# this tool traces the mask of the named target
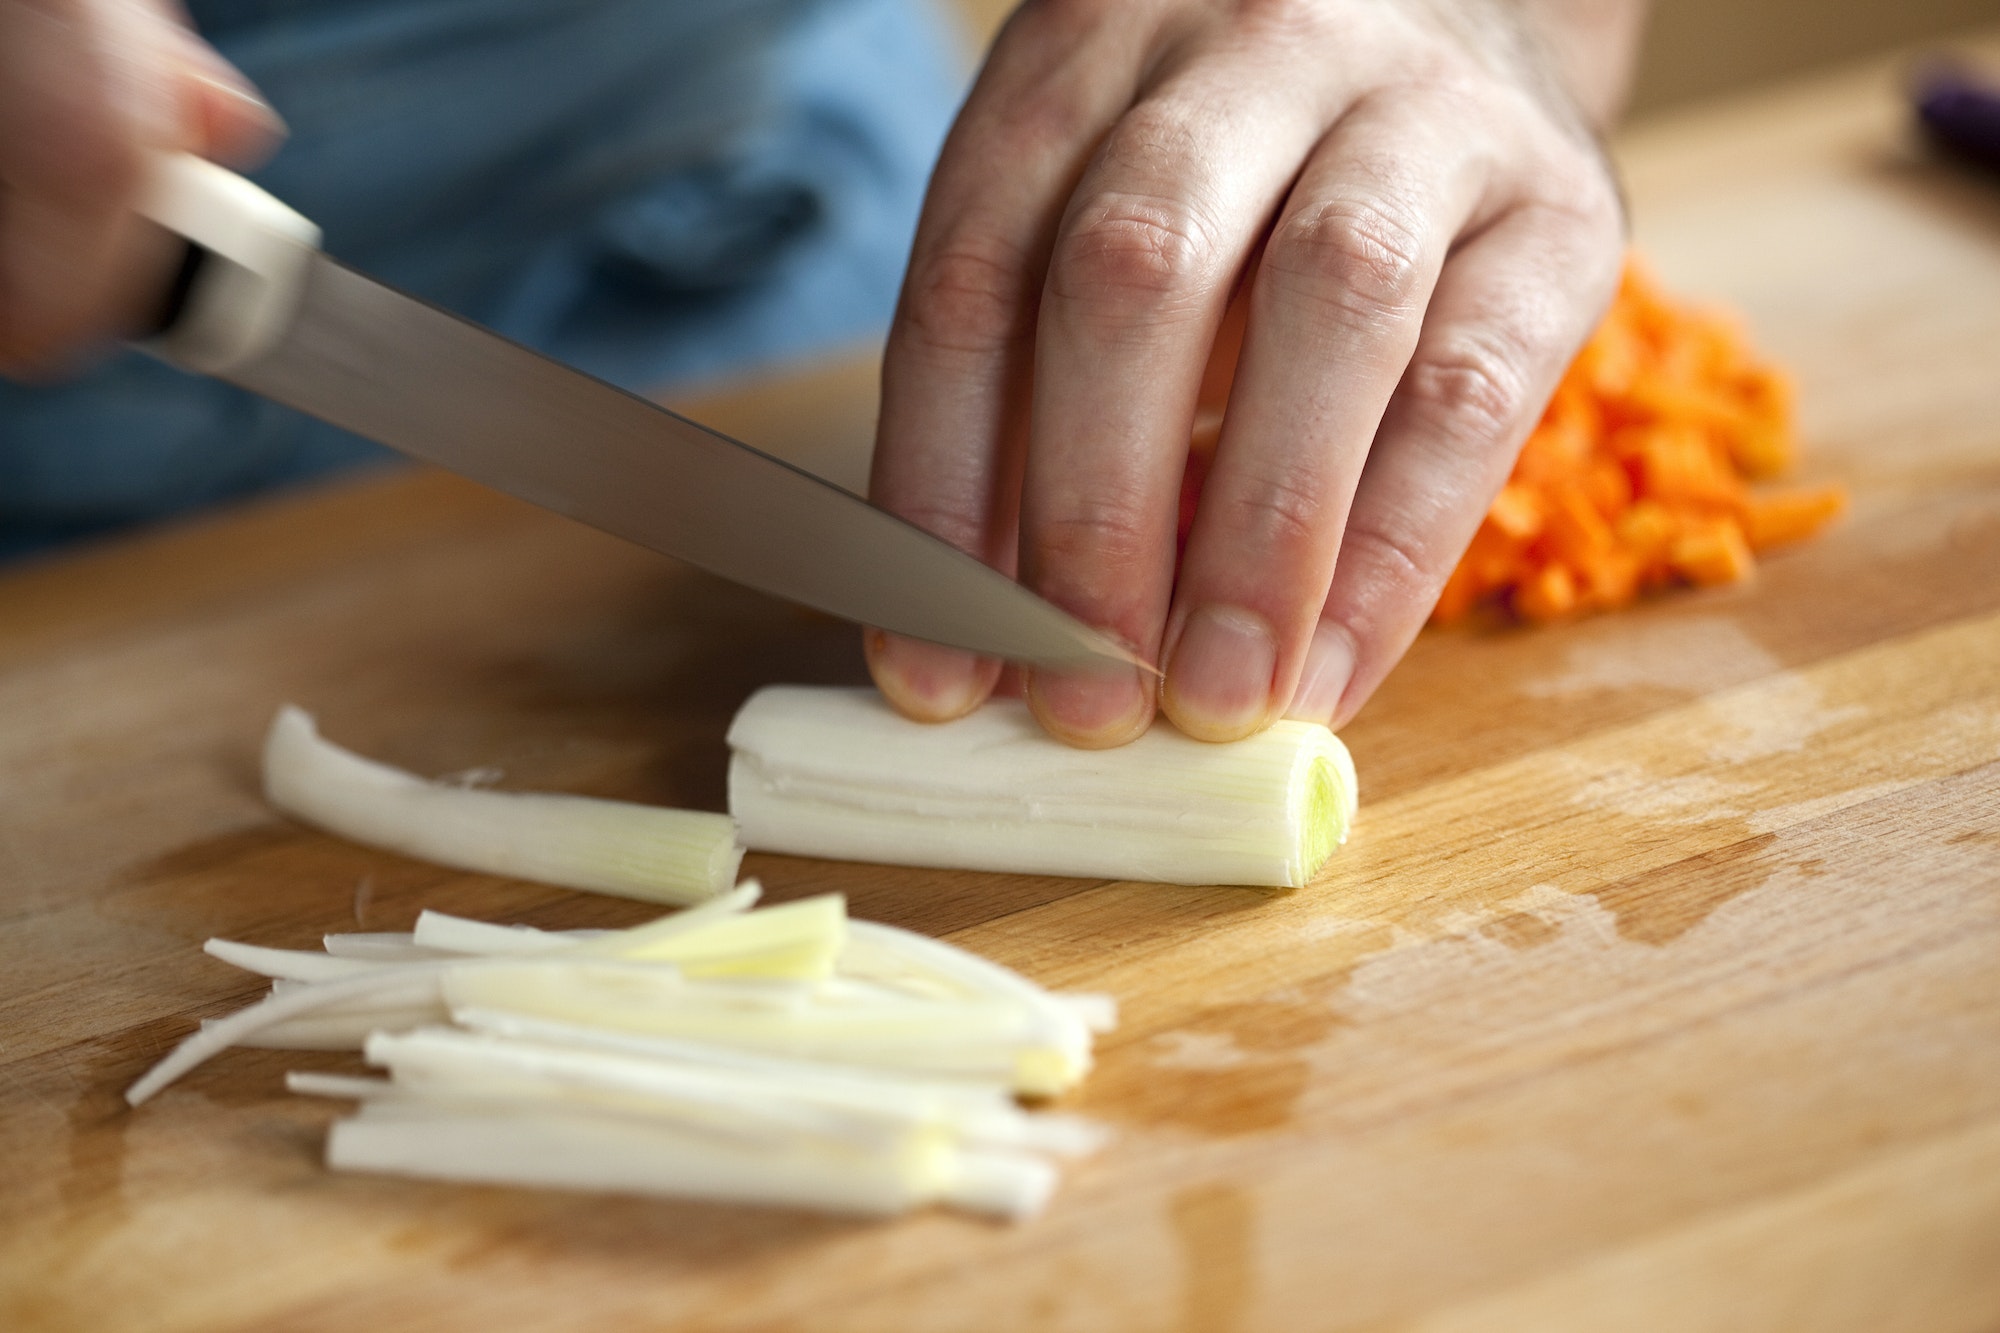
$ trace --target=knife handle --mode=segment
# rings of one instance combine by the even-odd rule
[[[137,212],[188,242],[179,273],[150,336],[137,345],[181,369],[216,375],[248,362],[278,342],[296,313],[322,233],[316,225],[243,177],[205,159],[184,153],[156,155]]]

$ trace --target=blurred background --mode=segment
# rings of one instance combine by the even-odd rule
[[[1783,76],[1949,35],[1956,31],[2000,21],[2000,0],[1654,0],[1631,109],[1637,116],[1693,99],[1743,88]],[[983,41],[1013,7],[1017,0],[953,0]]]

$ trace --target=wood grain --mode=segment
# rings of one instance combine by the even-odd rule
[[[767,680],[861,680],[853,633],[432,473],[401,472],[256,506],[0,578],[0,1329],[200,1331],[391,1328],[985,1330],[1982,1330],[2000,1326],[2000,191],[1931,163],[1906,145],[1887,65],[1656,123],[1621,143],[1642,241],[1672,284],[1733,302],[1800,378],[1813,475],[1848,479],[1855,512],[1825,539],[1772,559],[1752,586],[1665,598],[1620,616],[1551,629],[1429,633],[1349,733],[1365,785],[1356,837],[1315,886],[1291,895],[887,869],[758,856],[747,866],[783,897],[840,888],[861,914],[951,936],[1052,982],[1116,992],[1126,1019],[1075,1106],[1118,1127],[1115,1147],[1071,1174],[1047,1218],[1015,1229],[933,1214],[879,1226],[777,1212],[330,1176],[317,1160],[331,1107],[283,1095],[280,1072],[343,1058],[237,1051],[132,1114],[117,1092],[197,1019],[238,1005],[257,988],[197,952],[210,933],[299,946],[332,929],[407,927],[420,905],[554,926],[633,922],[643,906],[445,871],[340,843],[275,819],[255,795],[254,747],[278,701],[310,705],[333,737],[425,772],[497,763],[514,783],[721,808],[723,729],[734,704]],[[781,450],[845,442],[826,466],[861,475],[870,371],[861,363],[701,407]]]

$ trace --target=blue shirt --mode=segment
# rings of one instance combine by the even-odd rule
[[[346,263],[626,387],[655,390],[878,335],[892,309],[925,181],[963,84],[957,45],[924,0],[192,0],[196,26],[266,92],[292,134],[256,180],[324,228],[326,250]],[[384,457],[377,447],[231,388],[123,351],[61,386],[0,385],[0,558]]]

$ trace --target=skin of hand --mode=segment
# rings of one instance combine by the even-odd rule
[[[93,347],[139,326],[164,289],[176,253],[171,240],[131,211],[141,188],[148,151],[187,151],[244,166],[268,153],[283,136],[282,123],[244,77],[194,34],[182,12],[166,0],[0,0],[0,375],[39,380],[60,373]]]
[[[1022,673],[1027,701],[1048,732],[1073,744],[1102,748],[1135,739],[1161,710],[1188,735],[1223,742],[1290,715],[1338,726],[1353,715],[1411,643],[1562,372],[1610,300],[1625,247],[1621,196],[1595,132],[1620,100],[1643,10],[1629,0],[1028,0],[1001,31],[943,151],[925,206],[886,354],[872,498],[1005,572],[1163,666],[1164,681],[1137,670]],[[877,686],[906,715],[938,722],[977,708],[1002,678],[999,664],[870,630],[865,648]],[[1247,328],[1212,467],[1177,571],[1178,494],[1204,369],[1231,301],[1247,303]]]

